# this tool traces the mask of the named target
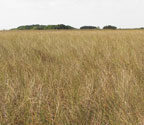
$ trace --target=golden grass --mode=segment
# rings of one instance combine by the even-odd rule
[[[0,32],[0,125],[138,125],[144,124],[144,30],[138,30],[94,31],[74,31],[6,31]]]

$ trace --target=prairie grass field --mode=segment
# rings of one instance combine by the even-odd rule
[[[62,30],[56,31],[50,30],[52,31],[0,31],[0,125],[144,125],[144,30],[66,30],[68,31]]]

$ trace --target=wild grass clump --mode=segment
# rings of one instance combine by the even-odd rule
[[[140,30],[135,30],[131,31],[127,30],[105,31],[76,31],[16,31],[0,32],[0,124],[4,125],[61,125],[144,125],[144,31]]]

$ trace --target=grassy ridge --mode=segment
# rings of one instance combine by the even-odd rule
[[[144,124],[144,31],[138,30],[128,31],[120,30],[115,31],[16,31],[0,32],[0,125],[7,125],[9,124],[14,125],[37,125],[52,124],[63,125],[84,124],[106,125]]]

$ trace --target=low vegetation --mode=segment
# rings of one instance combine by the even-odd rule
[[[95,30],[87,31],[83,30],[59,31],[6,31],[0,32],[0,125],[78,125],[144,125],[144,30],[101,30],[103,31]]]

